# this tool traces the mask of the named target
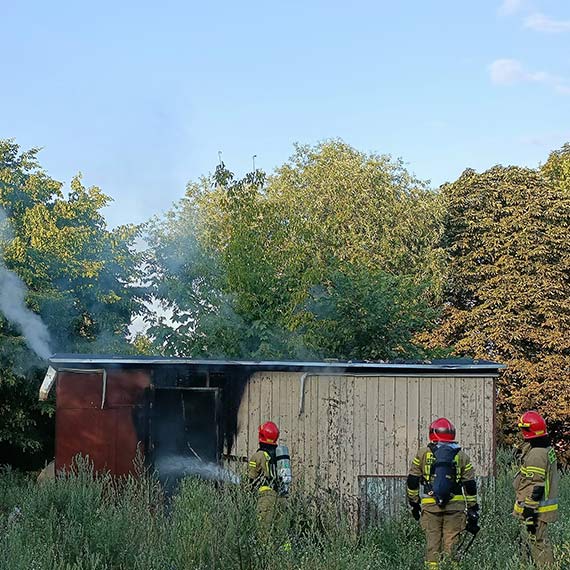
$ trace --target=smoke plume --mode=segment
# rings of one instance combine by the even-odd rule
[[[17,327],[23,335],[26,343],[41,359],[47,360],[51,354],[50,345],[50,337],[48,329],[39,316],[27,308],[25,302],[27,291],[26,285],[17,275],[6,267],[2,259],[3,246],[10,238],[11,234],[7,216],[0,207],[0,311],[8,321]]]

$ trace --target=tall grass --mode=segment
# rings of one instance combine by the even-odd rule
[[[270,538],[266,541],[258,536],[254,497],[242,487],[231,485],[221,486],[193,479],[186,479],[174,497],[166,501],[157,482],[148,476],[117,481],[106,475],[94,475],[87,465],[81,465],[76,473],[40,484],[22,475],[6,470],[0,471],[0,570],[15,570],[209,570],[269,570],[273,569],[308,570],[403,570],[422,569],[424,541],[419,525],[406,515],[356,535],[350,522],[330,502],[294,493]],[[449,562],[446,567],[484,570],[533,568],[520,554],[518,524],[510,515],[513,497],[508,457],[503,456],[499,476],[482,490],[482,529],[460,566]],[[551,527],[559,569],[570,568],[570,475],[562,478],[560,521]]]

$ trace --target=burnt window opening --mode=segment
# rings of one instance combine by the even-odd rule
[[[154,464],[159,470],[167,473],[171,471],[190,471],[196,462],[207,463],[217,463],[220,456],[220,397],[219,390],[215,388],[184,388],[169,387],[155,389],[150,424],[150,446]]]

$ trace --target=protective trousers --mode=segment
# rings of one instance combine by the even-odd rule
[[[268,534],[271,528],[275,523],[284,500],[283,497],[279,497],[277,493],[272,489],[270,489],[259,492],[257,503],[257,513],[259,524],[259,529],[262,534]]]
[[[438,569],[442,553],[451,554],[453,547],[462,531],[465,529],[466,523],[465,515],[463,511],[450,511],[432,512],[424,510],[421,517],[421,524],[426,536],[426,547],[425,568],[432,570]]]
[[[538,520],[535,535],[529,534],[524,525],[522,529],[522,536],[523,544],[527,544],[527,551],[535,564],[539,569],[553,567],[554,561],[552,546],[548,538],[548,523]]]

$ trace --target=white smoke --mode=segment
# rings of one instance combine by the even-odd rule
[[[17,327],[23,335],[26,343],[41,359],[47,360],[52,353],[50,346],[50,337],[48,329],[39,316],[27,308],[25,302],[27,291],[26,285],[17,275],[6,267],[2,259],[3,246],[11,237],[7,214],[0,208],[0,311],[5,317],[9,321]]]

